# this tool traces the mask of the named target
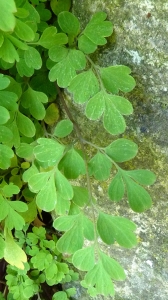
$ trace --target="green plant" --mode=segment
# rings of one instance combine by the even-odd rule
[[[123,115],[130,115],[133,111],[132,104],[119,93],[131,91],[136,86],[128,67],[122,65],[103,67],[96,65],[92,55],[99,46],[105,45],[113,30],[111,22],[107,21],[105,12],[95,13],[85,28],[81,32],[79,20],[70,12],[71,1],[55,0],[11,0],[7,2],[0,0],[0,11],[4,12],[0,22],[0,169],[0,220],[1,224],[0,249],[0,258],[4,258],[8,264],[5,279],[10,293],[3,295],[9,299],[29,299],[36,295],[36,299],[42,299],[45,285],[54,286],[76,279],[78,275],[73,268],[87,272],[81,282],[91,296],[101,294],[106,296],[115,294],[112,280],[125,280],[124,270],[118,262],[104,253],[98,239],[109,245],[116,243],[123,247],[130,248],[138,244],[135,233],[136,225],[125,217],[109,215],[99,208],[92,194],[91,178],[102,181],[113,177],[108,189],[108,195],[111,201],[120,201],[127,194],[128,203],[133,211],[142,212],[151,207],[152,199],[144,187],[154,183],[155,176],[150,170],[128,170],[121,164],[137,156],[138,147],[133,141],[120,137],[104,147],[97,145],[85,139],[85,132],[74,119],[72,109],[66,100],[64,89],[70,93],[74,102],[84,106],[84,115],[92,121],[102,118],[104,129],[113,136],[121,134],[125,131],[126,125]],[[74,288],[64,291],[57,291],[51,295],[53,300],[68,299],[74,292]],[[53,222],[44,229],[38,218],[43,218],[43,212],[51,214]],[[87,187],[80,185],[78,178],[86,178]],[[58,120],[62,109],[68,118]],[[39,228],[31,225],[38,221]]]

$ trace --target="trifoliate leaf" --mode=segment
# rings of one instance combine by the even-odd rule
[[[55,135],[60,138],[66,137],[68,135],[72,132],[73,128],[73,123],[69,120],[61,120],[56,126],[54,130],[54,135]]]
[[[33,41],[35,37],[35,34],[31,27],[26,22],[22,22],[20,19],[16,19],[15,33],[20,39],[24,41],[29,42]]]
[[[42,64],[42,61],[41,56],[37,49],[33,47],[31,47],[29,46],[27,50],[26,50],[24,55],[25,61],[28,66],[28,67],[32,68],[31,67],[37,70],[41,68]]]
[[[3,124],[8,123],[6,122],[10,119],[10,115],[8,111],[5,107],[1,106],[0,107],[0,125]]]
[[[46,21],[50,20],[50,19],[52,15],[51,16],[51,12],[50,10],[45,8],[45,4],[41,3],[37,6],[36,5],[36,9],[40,16],[40,18],[42,21]]]
[[[34,125],[30,118],[29,118],[21,113],[22,112],[18,112],[17,116],[17,120],[16,120],[19,131],[25,136],[28,137],[33,137],[35,134],[36,130]]]
[[[15,194],[18,194],[20,191],[19,187],[15,185],[12,183],[8,184],[10,185],[6,185],[2,188],[3,192],[3,195],[4,193],[5,197],[12,197],[14,193]],[[15,203],[14,201],[13,203]]]
[[[13,134],[11,130],[7,127],[2,125],[0,125],[0,142],[4,143],[4,144],[8,143],[7,144],[13,139]]]
[[[85,56],[81,51],[74,49],[69,49],[69,50],[66,57],[62,60],[52,67],[49,73],[49,77],[50,81],[55,81],[57,80],[59,86],[62,87],[67,87],[75,76],[77,70],[82,70],[84,69],[86,64],[86,60]]]
[[[109,186],[108,191],[109,198],[113,201],[119,202],[117,201],[119,201],[123,198],[125,191],[125,186],[121,175],[119,171],[115,177],[114,177]]]
[[[50,166],[57,164],[61,158],[63,154],[64,150],[64,146],[57,142],[53,140],[45,138],[39,138],[37,141],[39,145],[37,145],[34,149],[34,154],[37,160],[41,162],[47,162],[49,167]]]
[[[11,148],[5,145],[0,144],[0,168],[4,170],[9,168],[11,163],[11,159],[14,155],[14,154]]]
[[[104,268],[111,278],[115,280],[124,280],[126,277],[124,270],[120,264],[115,260],[104,253],[100,251],[99,253],[102,264]]]
[[[100,180],[107,180],[109,177],[112,165],[110,159],[103,154],[99,152],[97,152],[97,154],[93,157],[91,159],[88,164],[89,170],[90,175],[94,175],[95,179]]]
[[[54,174],[52,174],[46,183],[37,195],[36,199],[36,203],[38,207],[39,208],[44,211],[49,212],[53,210],[54,210],[56,204],[57,198],[55,185]]]
[[[118,244],[126,248],[130,248],[136,245],[137,241],[136,236],[133,231],[136,229],[136,225],[134,223],[123,217],[118,217],[109,215],[101,212],[99,215],[97,223],[97,228],[101,238],[106,244],[113,244],[115,240],[119,243]]]
[[[42,35],[38,43],[45,48],[49,49],[50,48],[55,45],[62,45],[67,43],[68,42],[68,38],[66,34],[62,33],[57,33],[57,31],[56,27],[52,26],[48,27],[47,27],[42,34]]]
[[[57,169],[55,175],[55,182],[56,188],[58,192],[61,196],[63,198],[67,200],[71,200],[73,197],[73,189],[70,183],[62,173]]]
[[[17,11],[16,5],[14,0],[10,0],[6,2],[7,1],[0,0],[0,9],[1,13],[0,24],[0,30],[7,32],[9,31],[13,31],[15,26],[15,20],[14,13],[18,12]]]
[[[25,252],[17,245],[12,236],[11,232],[6,231],[5,238],[5,245],[4,254],[4,258],[9,264],[18,268],[22,270],[24,269],[24,264],[27,260],[27,258]]]
[[[75,179],[80,175],[85,174],[85,163],[83,159],[77,151],[73,148],[67,152],[63,158],[60,163],[60,167],[64,172],[65,176],[69,179]]]
[[[58,15],[60,12],[65,11],[69,11],[69,10],[71,6],[71,0],[60,0],[54,1],[56,0],[51,0],[51,3],[50,3],[52,11],[53,11],[55,15]]]
[[[138,151],[138,147],[135,143],[130,140],[124,139],[125,138],[120,138],[111,143],[110,145],[105,148],[105,151],[109,157],[111,157],[114,161],[118,162],[122,162],[127,161],[135,157]]]
[[[88,271],[92,269],[94,267],[95,261],[94,246],[90,246],[79,250],[74,253],[72,260],[73,265],[77,268],[82,271]]]
[[[155,182],[156,178],[155,174],[149,170],[139,169],[137,170],[125,171],[127,176],[129,176],[133,179],[140,184],[145,185],[151,185]]]
[[[54,125],[54,123],[56,123],[58,121],[59,117],[60,116],[58,106],[54,103],[52,103],[47,107],[46,112],[44,119],[44,122],[49,125]]]
[[[107,91],[108,91],[114,94],[117,94],[119,91],[120,90],[124,92],[128,92],[132,90],[135,86],[135,81],[133,77],[129,75],[131,71],[127,66],[119,65],[117,66],[112,66],[104,68],[101,68],[100,71],[101,78]]]
[[[127,195],[129,203],[130,206],[133,211],[138,212],[143,212],[151,207],[152,203],[152,200],[149,194],[143,187],[138,184],[128,176],[124,176],[124,180],[126,184]]]
[[[58,23],[63,32],[64,32],[75,37],[76,36],[78,35],[80,28],[80,24],[78,19],[71,13],[67,11],[62,11],[64,12],[59,13],[58,18]]]
[[[92,120],[96,120],[99,119],[104,111],[105,107],[104,91],[100,91],[89,100],[86,106],[86,110],[85,113],[88,118]]]
[[[10,83],[10,79],[2,74],[0,74],[0,90],[2,90],[8,87]]]

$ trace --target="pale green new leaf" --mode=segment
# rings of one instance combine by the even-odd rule
[[[61,120],[56,126],[54,130],[54,135],[55,135],[60,138],[66,137],[68,135],[72,132],[73,128],[73,123],[69,120]]]
[[[77,224],[78,220],[81,216],[82,215],[67,215],[65,216],[61,216],[56,218],[53,223],[53,227],[58,230],[61,231],[67,231],[72,228],[75,224],[76,222]]]
[[[88,163],[89,171],[90,175],[92,175],[98,180],[107,180],[109,178],[112,165],[112,164],[109,158],[100,152],[98,151],[96,155],[90,159],[89,164]]]
[[[51,27],[48,27],[44,30],[38,43],[45,48],[49,49],[50,48],[55,45],[62,45],[67,43],[68,42],[68,38],[66,34],[62,33],[57,33],[57,28],[53,26],[49,26]]]
[[[19,147],[17,148],[16,149],[16,153],[19,157],[24,158],[30,160],[34,159],[33,158],[33,147],[34,149],[33,145],[25,143],[20,143]]]
[[[18,98],[16,94],[12,92],[8,91],[0,91],[0,105],[6,108],[7,110],[12,111],[16,111],[18,108],[18,106],[16,102]]]
[[[0,168],[4,170],[9,168],[11,164],[11,159],[14,155],[14,154],[11,148],[5,145],[0,144]]]
[[[122,162],[127,161],[135,157],[138,151],[138,146],[132,141],[124,138],[120,138],[111,143],[110,145],[105,148],[105,151],[109,157],[111,157],[114,161],[118,162]]]
[[[57,169],[55,175],[55,182],[56,188],[58,192],[61,196],[63,199],[67,200],[71,200],[73,197],[73,189],[70,183],[62,173]]]
[[[19,19],[16,19],[16,24],[15,29],[14,31],[18,38],[27,42],[30,42],[34,40],[35,36],[35,34],[31,27],[29,26],[27,22],[24,22]]]
[[[123,178],[126,184],[127,195],[129,203],[130,206],[133,211],[138,212],[143,212],[151,207],[152,203],[152,201],[151,197],[147,191],[128,176],[125,176],[125,172],[124,174],[124,178]]]
[[[36,193],[40,191],[47,183],[52,173],[50,172],[40,172],[42,173],[38,173],[31,176],[28,181],[29,187],[32,192]]]
[[[77,268],[82,271],[88,271],[92,269],[94,267],[95,261],[94,246],[90,246],[79,250],[75,252],[72,258],[72,262],[76,268]]]
[[[33,163],[32,166],[23,173],[22,177],[24,182],[28,182],[31,177],[35,174],[38,174],[39,172],[37,168]]]
[[[57,200],[55,208],[55,211],[57,215],[64,215],[68,214],[70,208],[71,202],[66,200],[63,198],[61,196],[58,192],[57,195]]]
[[[100,68],[100,72],[101,78],[107,91],[108,91],[114,94],[117,94],[119,91],[120,90],[124,92],[128,92],[132,90],[135,86],[135,81],[133,77],[129,75],[131,71],[127,66],[119,65],[117,66],[112,66],[104,68]]]
[[[151,185],[155,182],[156,178],[155,174],[149,170],[142,169],[139,169],[135,170],[125,171],[127,176],[129,176],[140,184],[145,185]]]
[[[59,86],[64,88],[68,86],[76,75],[76,71],[79,70],[83,70],[85,67],[86,63],[86,59],[84,55],[81,51],[74,49],[69,49],[69,50],[66,57],[62,60],[52,67],[49,73],[49,77],[50,81],[55,81],[57,80]]]
[[[105,102],[104,95],[105,97],[104,91],[100,91],[89,100],[86,106],[86,108],[85,113],[88,118],[92,120],[95,120],[99,119],[104,111],[105,107]]]
[[[5,244],[4,255],[4,259],[11,265],[23,270],[24,268],[24,264],[27,260],[27,258],[25,252],[18,246],[14,240],[12,235],[11,232],[6,231],[5,236]]]
[[[16,5],[14,0],[7,0],[9,1],[0,0],[0,9],[1,13],[0,24],[0,30],[7,32],[9,31],[13,31],[15,26],[15,20],[14,13],[18,12],[17,11]]]
[[[112,279],[117,280],[125,280],[126,276],[124,270],[120,264],[115,260],[104,253],[100,251],[99,253],[101,260],[103,266],[106,271]]]
[[[41,56],[39,52],[36,48],[32,47],[29,46],[27,50],[26,50],[24,55],[25,61],[28,66],[28,67],[32,68],[31,67],[37,70],[41,68],[42,66],[42,61]]]
[[[74,79],[72,80],[68,89],[73,95],[75,102],[79,103],[83,103],[87,101],[93,96],[98,93],[99,89],[99,84],[97,79],[92,70],[88,70],[88,71],[83,72],[74,77]]]
[[[110,96],[110,99],[111,101],[119,112],[123,115],[129,115],[133,112],[133,108],[131,103],[126,99],[124,97],[118,96]]]
[[[69,179],[75,179],[80,175],[85,174],[86,170],[85,169],[85,163],[83,159],[79,153],[73,148],[66,153],[60,163],[60,167],[64,172],[65,176]]]
[[[90,241],[94,241],[95,237],[94,223],[87,217],[85,215],[81,216],[83,217],[83,234],[86,239]]]
[[[47,162],[49,167],[50,166],[57,164],[61,158],[63,154],[64,150],[64,146],[57,142],[53,140],[45,138],[39,138],[37,141],[39,145],[37,145],[34,149],[34,154],[37,160],[41,162]]]
[[[123,198],[125,191],[125,186],[121,175],[120,172],[118,172],[111,182],[109,186],[108,191],[109,198],[113,201],[117,202],[121,200]]]
[[[20,112],[18,110],[17,118],[16,120],[19,131],[25,136],[28,137],[33,137],[35,134],[36,130],[34,125],[30,118],[29,118]]]
[[[16,60],[18,63],[19,59],[19,56],[12,42],[5,36],[4,39],[4,41],[1,47],[0,48],[0,58],[2,58],[5,62],[13,64]]]
[[[57,292],[53,295],[52,300],[68,300],[66,292],[62,291],[58,291],[60,292]]]
[[[58,18],[58,23],[63,32],[67,33],[68,35],[77,36],[79,32],[80,28],[80,24],[78,19],[71,13],[67,11],[62,11],[64,12],[59,13]]]
[[[0,258],[1,260],[4,256],[5,243],[3,238],[1,236],[0,238],[0,246],[1,244],[0,249]],[[1,298],[1,300],[2,300],[2,299]]]
[[[3,124],[8,123],[6,122],[10,119],[10,115],[9,112],[5,107],[1,106],[0,107],[0,125]]]
[[[101,238],[105,243],[109,244],[113,244],[115,240],[119,243],[118,244],[126,248],[130,248],[136,245],[137,243],[136,235],[134,233],[136,226],[134,223],[123,217],[118,217],[109,215],[101,212],[99,215],[97,223],[97,228]]]
[[[6,197],[12,197],[14,193],[15,194],[18,194],[20,191],[19,187],[13,184],[14,183],[9,183],[9,185],[7,184],[2,188],[3,192],[3,193],[5,196]],[[17,201],[13,202],[14,203]],[[23,202],[18,202],[21,203]]]
[[[57,198],[56,189],[55,185],[54,174],[52,174],[46,183],[37,195],[36,199],[36,203],[39,209],[44,210],[44,211],[49,212],[53,210],[54,210],[56,204]]]
[[[18,48],[22,50],[27,50],[28,48],[27,44],[26,43],[21,41],[17,38],[12,35],[8,35],[8,38],[16,48]]]
[[[2,74],[0,74],[0,90],[2,90],[8,87],[10,83],[10,79]]]

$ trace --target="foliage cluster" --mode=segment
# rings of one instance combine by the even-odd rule
[[[113,30],[112,23],[106,20],[106,12],[96,12],[82,31],[79,20],[70,12],[71,0],[0,0],[0,69],[0,236],[0,254],[1,262],[5,267],[4,289],[0,299],[44,299],[44,291],[47,286],[53,287],[51,296],[53,300],[66,300],[74,294],[74,288],[62,291],[57,289],[58,285],[78,279],[78,270],[86,272],[80,284],[86,288],[91,296],[99,295],[114,295],[114,286],[112,280],[125,280],[125,273],[121,265],[102,251],[100,240],[109,246],[116,243],[125,248],[134,247],[137,243],[135,231],[136,225],[125,217],[112,215],[100,210],[92,194],[91,178],[100,181],[105,181],[112,175],[112,179],[108,189],[109,200],[120,202],[126,194],[130,208],[136,212],[142,212],[150,208],[152,202],[150,196],[144,187],[154,183],[156,177],[150,170],[127,170],[122,167],[122,163],[130,160],[136,156],[138,148],[134,141],[120,137],[105,147],[93,144],[85,139],[85,133],[76,122],[64,96],[64,88],[70,93],[74,102],[83,105],[85,117],[93,121],[101,119],[104,129],[113,136],[121,134],[125,131],[126,126],[124,115],[130,115],[133,111],[132,104],[119,92],[130,92],[136,84],[130,73],[130,69],[124,65],[101,67],[93,61],[93,54],[99,46],[105,45]],[[59,109],[66,111],[67,118],[59,120]],[[46,225],[43,217],[46,212],[53,218]],[[80,186],[78,178],[86,178],[86,186]],[[91,146],[94,150],[92,156],[87,150]]]

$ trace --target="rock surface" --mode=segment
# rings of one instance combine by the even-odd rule
[[[127,274],[127,279],[123,282],[119,282],[115,283],[116,289],[116,295],[113,297],[105,297],[99,296],[93,299],[136,300],[168,300],[168,224],[168,186],[167,182],[168,174],[168,120],[168,42],[168,25],[167,21],[168,9],[168,4],[167,0],[132,0],[128,1],[122,0],[80,0],[82,1],[73,0],[73,10],[84,26],[90,18],[93,13],[97,11],[105,11],[114,25],[114,33],[111,40],[109,39],[108,45],[99,50],[96,56],[97,62],[103,66],[119,64],[123,64],[129,66],[132,70],[132,74],[136,80],[137,85],[133,92],[130,93],[126,96],[132,101],[134,108],[134,115],[127,120],[128,128],[125,136],[134,140],[139,145],[139,154],[128,167],[133,168],[148,168],[155,172],[157,176],[157,180],[154,186],[149,189],[153,199],[153,208],[142,214],[137,214],[131,211],[128,207],[126,201],[118,205],[114,205],[107,199],[106,192],[107,183],[102,183],[97,186],[97,182],[93,183],[96,195],[99,200],[100,205],[104,210],[119,215],[128,217],[138,225],[137,234],[139,238],[139,243],[136,248],[129,250],[122,249],[119,247],[106,247],[106,252],[113,257],[118,260],[125,269]],[[84,291],[78,289],[78,295],[75,299],[88,300],[89,296],[84,294]],[[97,124],[92,129],[90,136],[94,136]]]

